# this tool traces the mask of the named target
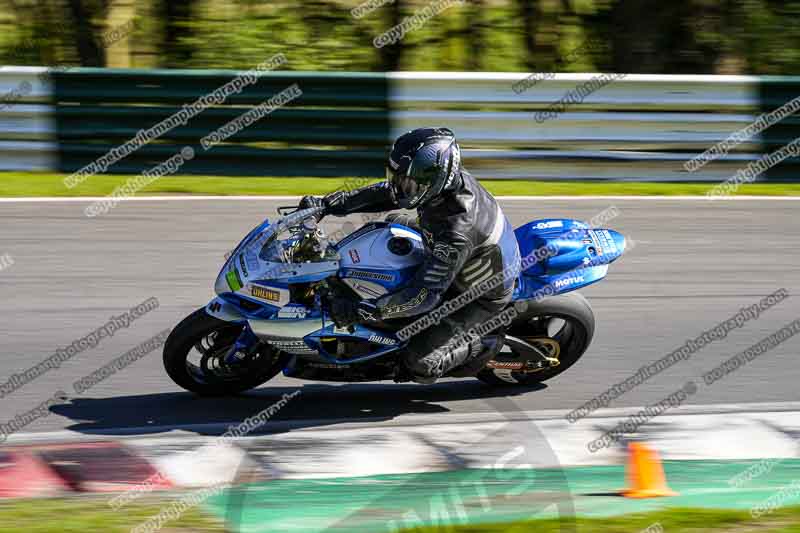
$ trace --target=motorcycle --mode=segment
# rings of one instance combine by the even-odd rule
[[[396,379],[407,340],[400,332],[410,321],[368,321],[339,329],[329,318],[329,302],[336,298],[374,299],[405,287],[425,259],[426,250],[422,234],[409,227],[386,221],[372,221],[336,242],[330,242],[320,225],[323,208],[300,209],[293,207],[278,207],[279,218],[272,224],[268,218],[252,230],[228,256],[215,282],[216,297],[181,321],[170,334],[164,346],[163,361],[167,373],[178,386],[201,395],[222,395],[238,393],[261,385],[281,373],[292,378],[336,382],[360,382]],[[514,230],[521,254],[521,268],[508,309],[511,317],[503,333],[503,348],[472,375],[489,385],[528,385],[551,379],[576,363],[590,345],[596,324],[590,303],[576,290],[604,279],[610,264],[624,253],[626,244],[624,236],[613,230],[591,228],[587,223],[570,219],[545,219],[532,221]]]

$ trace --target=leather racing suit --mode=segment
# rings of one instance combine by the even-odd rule
[[[430,202],[419,207],[417,220],[406,214],[391,214],[387,220],[410,227],[422,234],[427,253],[425,261],[406,288],[379,298],[376,303],[383,320],[404,319],[425,314],[437,307],[446,296],[448,300],[466,292],[495,276],[494,287],[481,293],[473,300],[411,338],[404,357],[405,366],[417,381],[429,382],[458,367],[465,368],[466,361],[483,356],[495,346],[487,347],[477,337],[468,343],[450,344],[451,339],[499,314],[511,300],[515,280],[519,273],[520,255],[513,229],[496,201],[473,176],[462,168],[456,183]],[[354,213],[391,211],[399,208],[389,183],[383,182],[351,191],[339,191],[328,212],[335,215],[345,215]],[[467,371],[464,375],[477,373],[478,368]]]

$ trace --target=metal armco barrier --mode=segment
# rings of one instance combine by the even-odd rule
[[[55,122],[55,110],[52,97],[52,87],[49,82],[46,69],[39,67],[1,67],[0,72],[0,170],[52,170],[58,167],[58,149]]]
[[[788,77],[630,75],[602,87],[548,121],[537,123],[534,115],[597,74],[561,74],[520,92],[512,88],[526,73],[327,73],[280,71],[260,74],[257,82],[198,115],[110,167],[108,172],[136,173],[158,164],[188,144],[196,148],[197,157],[179,170],[185,174],[305,176],[382,176],[383,159],[392,140],[405,131],[419,126],[438,125],[452,127],[461,142],[467,167],[481,178],[667,181],[723,181],[752,161],[800,136],[800,120],[793,115],[741,144],[725,156],[690,174],[682,164],[753,121],[760,113],[772,110],[800,95],[800,78]],[[149,70],[76,68],[50,72],[43,68],[4,67],[0,73],[0,169],[76,170],[237,76],[235,71]],[[199,139],[296,82],[303,92],[302,96],[229,138],[225,143],[204,152]],[[791,158],[759,176],[758,180],[796,181],[799,175],[796,158]],[[6,100],[6,96],[26,80],[33,85],[29,95]]]

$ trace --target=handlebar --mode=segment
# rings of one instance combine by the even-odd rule
[[[313,217],[319,222],[325,215],[326,208],[322,207],[316,207],[301,209],[297,206],[283,206],[278,208],[282,218],[277,221],[278,224],[284,227],[291,227],[301,222],[306,218]],[[289,213],[283,213],[280,211],[289,209],[295,209]]]
[[[299,205],[292,206],[281,206],[277,207],[277,213],[282,217],[288,216],[303,211],[308,212],[308,216],[314,216],[318,222],[322,220],[327,213],[325,207],[313,207],[309,208],[301,209]],[[288,212],[283,212],[288,210],[292,210]]]

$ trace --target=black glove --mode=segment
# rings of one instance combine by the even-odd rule
[[[323,199],[318,197],[307,195],[302,198],[299,205],[299,209],[304,209],[320,207],[324,206]]]
[[[348,298],[336,298],[331,302],[330,309],[331,317],[337,327],[343,328],[360,322],[371,321],[375,322],[380,321],[380,313],[378,308],[374,304],[364,301],[357,302]]]
[[[418,218],[414,216],[404,213],[392,213],[387,215],[385,219],[387,222],[391,222],[405,226],[415,230],[420,233],[422,232],[421,228],[418,222]]]
[[[345,191],[335,191],[322,198],[322,203],[326,209],[326,213],[337,215],[343,215],[347,214],[346,205],[346,201],[348,197],[348,193]]]

